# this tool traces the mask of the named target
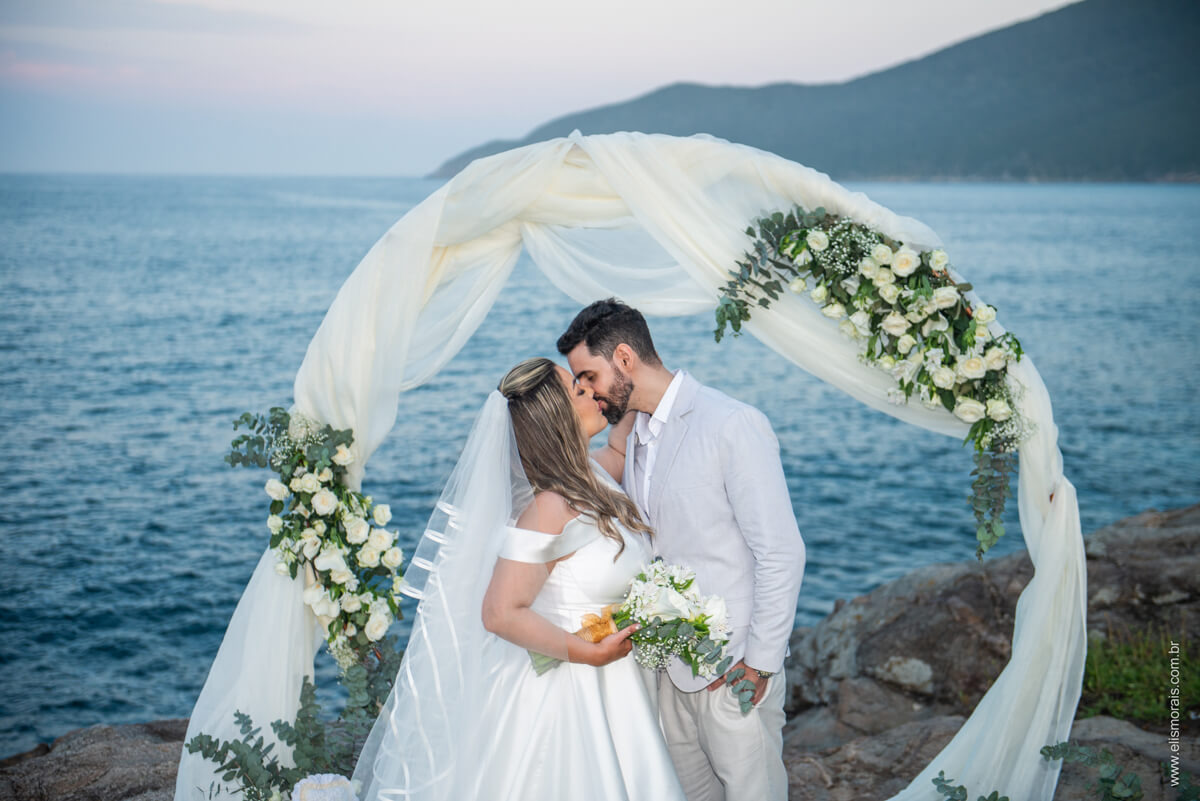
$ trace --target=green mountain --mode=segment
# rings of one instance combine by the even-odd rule
[[[626,130],[683,135],[701,132],[768,150],[825,172],[837,179],[1200,180],[1200,60],[1195,49],[1200,41],[1200,3],[1195,0],[1085,0],[1045,15],[965,41],[914,61],[843,83],[811,85],[784,83],[752,88],[718,87],[684,83],[670,85],[634,99],[563,116],[538,127],[521,140],[494,140],[447,160],[429,177],[450,177],[475,158],[567,134],[577,127],[586,135]]]

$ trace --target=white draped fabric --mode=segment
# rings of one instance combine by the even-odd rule
[[[745,228],[755,217],[799,203],[850,217],[922,250],[941,245],[937,235],[915,219],[900,216],[809,168],[769,153],[702,134],[688,137],[631,133],[586,136],[575,133],[477,160],[404,216],[375,244],[342,287],[310,345],[295,382],[294,399],[299,411],[356,433],[351,479],[358,485],[368,459],[393,427],[402,393],[427,381],[454,356],[483,320],[524,248],[550,281],[580,304],[614,295],[652,316],[711,312],[733,266],[749,246]],[[1075,489],[1063,475],[1050,399],[1028,355],[1009,372],[1024,388],[1020,409],[1038,430],[1020,449],[1019,506],[1021,526],[1036,572],[1018,601],[1011,660],[953,740],[894,800],[938,799],[930,779],[940,770],[977,793],[997,789],[1015,799],[1051,799],[1061,763],[1046,763],[1037,752],[1042,746],[1067,739],[1081,690],[1085,648],[1086,575]],[[890,375],[858,361],[856,346],[808,300],[786,294],[769,309],[756,309],[745,329],[795,364],[878,410],[932,431],[962,438],[967,427],[946,411],[889,402]],[[284,683],[313,668],[300,649],[282,649],[268,671]],[[261,698],[246,707],[259,722],[294,716],[297,700]],[[289,614],[295,638],[311,637],[312,624]],[[213,681],[233,631],[232,625],[209,681]],[[264,559],[251,583],[270,567]]]

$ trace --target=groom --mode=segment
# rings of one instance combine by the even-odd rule
[[[785,679],[782,672],[805,563],[805,547],[796,524],[774,434],[767,418],[758,410],[699,383],[684,370],[668,371],[657,355],[642,313],[612,298],[591,304],[580,312],[556,344],[580,384],[591,389],[606,418],[615,425],[629,410],[638,413],[626,443],[623,486],[655,531],[655,552],[666,561],[693,568],[701,593],[722,595],[727,604],[731,634],[726,653],[734,659],[729,673],[742,669],[755,688],[753,709],[744,716],[724,677],[713,681],[693,676],[689,667],[677,658],[666,670],[671,681],[659,680],[659,711],[668,746],[689,801],[785,801],[788,782],[781,755]]]

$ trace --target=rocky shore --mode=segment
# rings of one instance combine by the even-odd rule
[[[785,748],[792,801],[869,801],[885,799],[904,787],[952,737],[1008,659],[1015,604],[1033,569],[1024,552],[982,563],[972,561],[923,567],[866,595],[842,603],[820,624],[794,632],[788,667],[789,696]],[[1089,635],[1096,638],[1162,624],[1200,643],[1200,505],[1167,512],[1150,511],[1118,522],[1086,537]],[[187,722],[186,718],[117,726],[100,725],[68,732],[51,743],[0,761],[0,798],[22,801],[170,801]],[[1140,774],[1146,801],[1173,801],[1175,793],[1160,782],[1158,762],[1166,757],[1166,730],[1145,730],[1127,722],[1101,716],[1077,720],[1070,735],[1074,743],[1110,749],[1121,765]],[[1055,798],[1061,801],[1083,801],[1096,777],[1092,769],[1066,765]],[[1183,768],[1200,777],[1200,721],[1191,719],[1185,728]],[[972,799],[995,788],[970,788]],[[1200,699],[1184,699],[1195,710]]]

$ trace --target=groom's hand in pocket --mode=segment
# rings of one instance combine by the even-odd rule
[[[744,661],[739,660],[722,676],[713,681],[707,688],[710,693],[729,684],[729,691],[736,693],[737,687],[743,681],[747,681],[754,685],[755,691],[750,703],[757,706],[765,694],[769,678],[765,678],[758,675],[757,671],[746,665]]]

